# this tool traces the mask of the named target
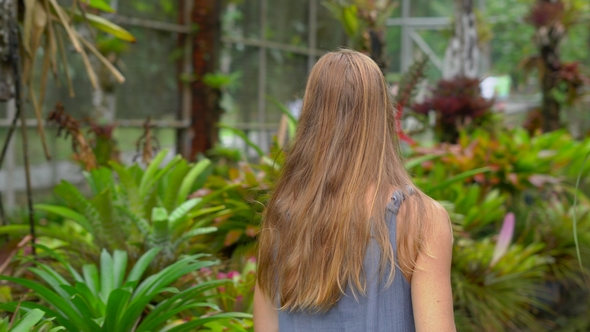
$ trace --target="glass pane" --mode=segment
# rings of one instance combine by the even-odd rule
[[[144,133],[143,128],[124,128],[120,127],[115,129],[114,134],[114,139],[116,140],[118,149],[121,151],[120,158],[123,163],[130,163],[134,160],[140,160],[141,156],[136,147],[138,141]],[[158,148],[163,149],[167,148],[171,149],[175,149],[176,130],[173,128],[153,128],[151,133],[155,139],[154,141]]]
[[[232,125],[239,123],[248,123],[256,121],[258,109],[258,102],[259,62],[260,52],[258,47],[250,47],[239,44],[229,46],[231,47],[226,50],[227,57],[224,61],[229,62],[229,67],[230,73],[238,73],[239,78],[234,86],[229,88],[227,94],[222,102],[222,106],[225,112],[222,118],[222,122]]]
[[[224,36],[231,37],[250,38],[257,39],[260,34],[260,0],[243,0],[236,3],[235,1],[225,0],[222,8],[224,11],[222,15],[222,28]]]
[[[169,0],[118,0],[116,6],[117,13],[121,15],[136,18],[148,19],[157,21],[174,23],[177,22],[179,1]],[[111,4],[116,1],[110,1]]]
[[[347,40],[346,35],[339,21],[334,18],[332,14],[322,3],[322,1],[318,1],[317,38],[317,48],[330,51],[334,50],[339,46],[343,46],[347,44]]]
[[[410,0],[410,15],[413,17],[446,17],[453,16],[454,8],[454,0],[442,0],[438,1],[426,0]]]
[[[442,63],[444,60],[445,53],[450,37],[450,31],[446,30],[419,30],[415,32],[423,39],[425,43],[436,56]],[[442,76],[442,72],[431,62],[427,65],[426,76],[431,82],[439,80]],[[424,54],[426,53],[414,42],[414,49],[415,53],[420,52]]]
[[[91,116],[93,108],[92,105],[92,88],[86,68],[80,55],[74,52],[66,52],[69,74],[71,78],[74,93],[74,97],[70,97],[67,80],[63,70],[59,71],[59,78],[57,82],[50,74],[47,80],[47,89],[43,106],[45,116],[54,109],[57,103],[62,103],[66,112],[78,119]],[[41,82],[41,70],[34,71],[34,82]],[[40,90],[37,86],[34,91],[38,94]],[[32,110],[27,114],[34,114]],[[60,66],[63,64],[58,59]],[[94,57],[90,56],[95,61]]]
[[[181,54],[177,50],[177,40],[175,35],[169,33],[137,28],[130,29],[137,39],[137,43],[129,46],[128,50],[122,54],[121,61],[124,67],[123,73],[127,79],[124,84],[115,86],[117,99],[117,118],[136,119],[144,119],[148,117],[174,119],[179,108],[178,77],[176,62]]]
[[[296,111],[303,95],[308,72],[307,63],[307,56],[298,55],[293,53],[270,50],[268,55],[267,70],[266,94],[286,106]],[[282,114],[275,104],[271,102],[267,102],[266,107],[266,123],[278,124]]]
[[[7,112],[7,107],[8,103],[6,102],[0,102],[0,120],[2,119],[6,119],[8,115]]]
[[[309,1],[274,0],[268,1],[266,17],[267,15],[266,38],[270,40],[301,47],[306,47],[308,43],[308,23]]]
[[[387,72],[400,72],[401,64],[400,60],[401,50],[401,28],[396,26],[391,26],[386,28],[385,44],[386,42],[386,57],[388,66],[387,68]]]

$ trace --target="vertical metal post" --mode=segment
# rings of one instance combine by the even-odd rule
[[[16,198],[15,189],[13,185],[15,176],[15,169],[16,165],[15,160],[15,149],[14,147],[15,141],[13,138],[9,143],[6,154],[4,173],[5,177],[4,178],[5,182],[4,183],[5,203],[4,205],[5,211],[9,211],[16,206]],[[7,102],[7,119],[13,119],[16,115],[16,107],[14,98]]]
[[[191,84],[188,82],[182,82],[180,87],[181,91],[180,109],[177,118],[184,123],[189,123],[190,121],[192,105],[192,99]],[[182,74],[192,73],[192,39],[188,33],[184,37],[183,44],[179,46],[183,47],[183,55],[182,62],[180,66]],[[176,152],[188,158],[190,154],[190,148],[189,150],[190,140],[186,127],[178,128],[176,132]],[[191,0],[180,1],[182,7],[182,24],[188,27],[190,26],[191,19],[191,15],[193,8],[193,1]]]
[[[479,70],[480,76],[483,75],[487,75],[488,71],[490,70],[491,64],[491,56],[490,43],[488,42],[481,48],[480,66]],[[479,8],[479,11],[483,13],[486,9],[486,1],[484,0],[478,0],[477,4]]]
[[[60,177],[58,160],[54,157],[49,161],[50,165],[50,169],[51,175],[52,178],[50,182],[50,186],[52,187],[56,185],[61,181]],[[56,138],[57,136],[52,134],[52,138],[49,144],[50,144],[50,152],[52,156],[57,156],[59,150],[58,146],[58,142]]]
[[[267,48],[265,42],[266,38],[267,12],[267,0],[260,0],[260,35],[259,37],[261,41],[259,60],[259,67],[258,98],[258,114],[257,119],[259,127],[259,144],[264,149],[268,148],[266,133],[264,127],[266,120],[266,102],[265,98],[266,92],[267,57]]]
[[[410,0],[402,0],[402,4],[401,11],[402,9],[401,44],[401,59],[400,63],[401,67],[401,72],[407,71],[411,65],[412,61],[412,47],[411,32],[412,28],[408,25],[408,21],[410,17],[410,8],[411,4]]]
[[[316,61],[315,53],[317,46],[317,0],[309,0],[309,10],[308,25],[309,23],[308,46],[309,51],[308,60],[308,71],[310,71]]]

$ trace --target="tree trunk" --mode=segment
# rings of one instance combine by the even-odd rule
[[[12,65],[9,42],[10,44],[10,34],[11,24],[14,19],[14,12],[16,4],[14,0],[0,0],[0,102],[5,102],[11,99],[13,95],[13,78]]]
[[[553,20],[547,25],[538,26],[534,38],[535,43],[539,49],[539,53],[542,63],[539,69],[541,72],[541,79],[542,101],[541,112],[543,119],[543,132],[549,132],[560,128],[560,104],[554,96],[554,90],[558,84],[557,74],[560,68],[561,64],[559,49],[560,43],[563,38],[566,30],[559,20]],[[543,0],[538,0],[536,5],[540,6],[544,3],[550,3],[555,6],[555,10],[559,10],[559,1]]]
[[[560,104],[553,95],[553,91],[558,82],[554,74],[557,71],[554,66],[543,57],[543,65],[545,72],[542,78],[541,87],[542,85],[542,104],[541,111],[543,119],[543,132],[548,132],[556,130],[560,128]]]
[[[377,64],[385,76],[387,64],[385,60],[384,53],[385,44],[384,39],[384,33],[383,29],[373,28],[375,29],[369,29],[368,33],[369,33],[370,52],[370,56]]]
[[[473,0],[455,0],[455,25],[454,36],[450,41],[445,53],[443,79],[447,80],[459,77],[478,78],[478,73],[479,57],[480,53],[478,47],[478,37],[475,17]]]
[[[219,104],[221,94],[219,90],[208,86],[202,81],[206,74],[214,73],[218,68],[218,54],[221,29],[220,24],[220,2],[215,0],[193,0],[193,8],[190,16],[192,25],[197,30],[187,38],[192,38],[192,58],[193,80],[191,86],[191,146],[189,158],[194,159],[198,153],[203,153],[212,148],[218,140],[218,131],[217,127],[222,111]]]

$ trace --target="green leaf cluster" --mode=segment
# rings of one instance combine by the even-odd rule
[[[28,279],[0,276],[0,280],[4,280],[16,283],[31,289],[43,302],[26,301],[19,303],[13,302],[0,304],[1,309],[11,312],[24,311],[29,315],[34,314],[38,318],[43,316],[53,319],[68,331],[107,331],[111,332],[144,331],[194,331],[208,322],[236,318],[250,318],[250,315],[238,313],[219,313],[219,308],[208,301],[207,291],[224,284],[225,280],[216,280],[200,283],[181,290],[170,286],[174,282],[192,272],[218,264],[217,260],[205,259],[204,255],[192,255],[183,257],[156,273],[144,276],[152,262],[157,256],[161,248],[153,248],[142,255],[133,266],[128,266],[128,256],[126,252],[117,250],[111,255],[104,249],[100,256],[100,269],[94,264],[85,264],[80,273],[62,258],[54,254],[68,272],[68,276],[61,275],[57,270],[39,261],[30,270],[34,275],[44,281],[45,285]],[[202,314],[182,324],[173,321],[180,313],[188,311],[195,313],[198,308]]]
[[[56,332],[66,330],[62,327],[52,327],[53,325],[52,319],[43,319],[45,312],[39,309],[32,309],[13,322],[12,323],[8,317],[0,320],[0,332]]]
[[[165,164],[166,150],[157,155],[149,166],[144,170],[136,164],[126,167],[111,161],[111,168],[101,167],[84,174],[91,194],[88,199],[75,185],[63,180],[53,191],[63,200],[64,205],[35,204],[36,210],[60,216],[77,224],[83,229],[83,233],[73,234],[63,240],[72,244],[71,248],[76,250],[75,243],[84,242],[85,234],[89,234],[91,238],[83,248],[98,256],[98,251],[102,248],[109,250],[124,250],[134,259],[151,248],[161,248],[160,256],[154,262],[154,268],[161,268],[173,261],[183,252],[190,252],[193,240],[202,235],[217,231],[217,227],[210,226],[212,220],[225,212],[224,206],[210,206],[209,202],[223,191],[212,192],[204,197],[188,197],[202,186],[210,168],[210,161],[206,159],[192,165],[177,155]],[[50,236],[53,232],[51,226],[40,230]],[[206,249],[202,246],[196,251],[202,251]]]
[[[590,140],[575,141],[564,130],[540,135],[531,135],[522,129],[504,130],[500,132],[489,132],[479,129],[470,134],[462,132],[458,144],[440,143],[431,148],[417,148],[407,163],[417,185],[428,194],[442,203],[449,212],[453,224],[455,239],[452,268],[452,277],[456,320],[459,330],[472,331],[529,330],[543,330],[550,326],[556,328],[570,319],[558,316],[559,308],[573,304],[572,289],[586,289],[584,278],[590,275],[589,270],[579,264],[574,235],[574,213],[578,220],[578,236],[581,261],[588,261],[590,253],[586,248],[590,245],[590,203],[586,181],[578,188],[573,185],[579,172],[585,180],[590,170],[583,157],[590,151]],[[492,267],[491,260],[502,220],[508,211],[516,215],[515,238],[505,255]],[[573,204],[576,193],[580,204]]]

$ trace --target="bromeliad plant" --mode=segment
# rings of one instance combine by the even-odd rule
[[[545,274],[551,261],[551,257],[543,256],[541,252],[545,244],[538,243],[527,246],[517,245],[512,245],[498,262],[493,262],[494,250],[494,244],[488,239],[475,241],[464,238],[457,240],[453,252],[452,278],[456,319],[459,331],[492,331],[519,330],[526,327],[534,331],[544,330],[542,325],[536,320],[535,309],[547,309],[542,300],[548,298],[543,287]]]
[[[432,96],[423,102],[412,106],[415,112],[422,114],[426,114],[431,111],[436,111],[436,121],[435,132],[441,141],[450,142],[455,142],[458,137],[458,130],[472,124],[477,124],[490,110],[493,105],[493,101],[487,100],[481,96],[479,84],[479,80],[461,77],[450,80],[440,80],[432,92]]]
[[[185,289],[178,289],[170,286],[175,281],[195,271],[218,264],[216,260],[207,259],[203,254],[186,256],[156,273],[144,277],[148,267],[162,248],[155,248],[148,251],[132,266],[128,266],[128,257],[126,252],[117,250],[111,255],[104,249],[100,256],[100,271],[95,264],[84,265],[81,274],[62,258],[54,254],[68,272],[70,276],[64,276],[55,269],[45,264],[37,262],[35,267],[29,269],[46,284],[26,279],[0,276],[0,279],[19,284],[32,290],[43,302],[29,301],[0,304],[0,309],[12,312],[42,310],[47,318],[52,318],[68,331],[96,332],[103,331],[113,332],[170,331],[176,332],[193,331],[212,321],[223,321],[239,318],[251,318],[249,314],[235,313],[221,313],[215,304],[207,302],[206,291],[226,284],[227,280],[213,280],[193,285]],[[193,318],[180,324],[175,320],[180,313],[191,311]]]
[[[417,148],[418,155],[424,154],[428,155],[435,154],[440,155],[445,166],[439,169],[435,163],[429,162],[423,164],[422,174],[437,172],[444,172],[442,178],[458,174],[478,168],[487,167],[490,171],[467,178],[465,183],[477,183],[485,188],[484,192],[488,192],[494,188],[510,195],[515,195],[524,191],[537,191],[544,188],[560,186],[568,183],[572,185],[578,171],[582,169],[584,176],[590,171],[590,165],[582,166],[584,156],[590,149],[590,139],[580,142],[574,141],[566,132],[560,131],[531,137],[524,129],[518,128],[495,133],[491,133],[481,130],[475,130],[472,134],[462,131],[456,144],[441,143],[431,148]]]
[[[0,319],[0,332],[54,332],[63,331],[66,329],[60,326],[52,328],[53,324],[52,319],[43,319],[46,313],[39,309],[32,309],[21,317],[15,320],[16,317]]]
[[[223,311],[237,311],[241,312],[252,313],[253,307],[254,288],[256,280],[256,269],[257,265],[254,257],[249,258],[243,258],[241,263],[244,266],[239,270],[232,270],[226,273],[220,271],[228,271],[218,266],[212,269],[202,269],[196,278],[198,282],[214,280],[228,280],[229,282],[211,291],[215,296],[216,302]]]
[[[590,167],[582,165],[584,156],[590,148],[590,140],[576,143],[563,131],[531,137],[524,130],[516,129],[497,133],[475,130],[472,136],[462,132],[458,144],[442,144],[430,149],[414,147],[414,153],[406,163],[406,168],[413,173],[416,184],[428,194],[442,203],[449,211],[455,234],[454,257],[452,268],[455,310],[458,327],[466,331],[495,331],[531,329],[540,330],[557,326],[548,319],[558,304],[548,294],[553,287],[581,286],[580,280],[585,272],[576,267],[575,251],[572,236],[571,208],[548,208],[542,204],[551,194],[557,194],[567,207],[571,206],[571,196],[577,190],[571,185],[580,168],[587,175]],[[231,253],[247,243],[253,243],[263,205],[273,182],[269,180],[278,174],[284,156],[281,150],[272,150],[270,156],[255,164],[238,163],[235,167],[216,169],[206,185],[210,189],[220,188],[228,183],[242,183],[224,196],[216,204],[243,208],[241,213],[234,213],[218,220],[216,226],[228,225],[228,230],[210,235],[218,238],[215,243]],[[586,207],[578,208],[579,226],[578,233],[588,232],[587,207],[590,203],[585,195],[580,194],[580,203]],[[509,213],[499,235],[498,230],[507,210],[516,211],[517,219]],[[518,235],[513,243],[506,233],[506,228]],[[589,239],[583,235],[580,240],[583,247]],[[232,272],[231,277],[239,281],[238,275]],[[533,216],[526,213],[538,210]],[[277,161],[267,165],[268,159]],[[264,169],[272,164],[274,169]],[[253,207],[248,210],[248,200]]]
[[[101,167],[84,174],[92,197],[87,199],[73,184],[63,181],[53,190],[63,200],[65,205],[36,204],[35,208],[40,211],[58,215],[79,225],[83,230],[79,236],[69,235],[75,240],[88,234],[92,237],[89,245],[93,255],[97,257],[101,247],[111,251],[118,249],[126,250],[133,261],[145,251],[158,247],[163,249],[154,269],[160,268],[175,260],[181,252],[192,252],[192,240],[200,235],[216,231],[216,227],[206,227],[219,212],[226,213],[223,206],[209,207],[208,202],[223,191],[214,192],[206,197],[189,198],[189,194],[200,187],[210,165],[209,160],[203,160],[195,165],[190,165],[179,156],[175,157],[166,165],[161,167],[167,152],[163,151],[157,155],[149,166],[144,170],[137,165],[127,167],[111,162],[111,168]]]

